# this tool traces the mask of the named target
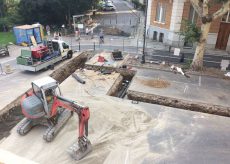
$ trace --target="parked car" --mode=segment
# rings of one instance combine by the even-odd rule
[[[9,54],[8,47],[6,46],[0,46],[0,57],[3,56],[9,56]]]
[[[115,11],[116,9],[116,7],[111,3],[107,3],[103,6],[103,10],[106,11]]]
[[[107,3],[109,3],[113,4],[113,1],[109,0],[104,1]]]

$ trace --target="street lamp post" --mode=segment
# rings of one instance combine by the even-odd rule
[[[147,17],[148,4],[148,0],[146,0],[145,13],[145,18],[144,27],[143,42],[143,53],[141,59],[141,63],[144,64],[145,62],[145,49],[146,35],[146,31]]]

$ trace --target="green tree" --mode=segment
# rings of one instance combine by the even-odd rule
[[[21,22],[21,18],[19,14],[18,13],[18,3],[20,3],[16,0],[0,0],[0,31],[8,31],[13,26],[18,23]]]
[[[207,38],[210,28],[212,21],[216,20],[216,19],[220,18],[229,11],[230,11],[230,0],[190,0],[191,3],[194,8],[198,14],[198,15],[201,19],[202,24],[201,25],[201,34],[198,40],[196,49],[192,64],[193,65],[191,65],[194,70],[199,70],[203,69],[203,59],[206,42]],[[216,5],[217,4],[221,4],[221,7],[216,12],[211,14],[209,11],[210,6],[212,5]]]
[[[21,0],[19,5],[20,11],[25,23],[29,24],[37,22],[44,24],[59,25],[66,24],[70,24],[72,20],[72,15],[79,14],[81,14],[92,8],[92,7],[94,0]]]

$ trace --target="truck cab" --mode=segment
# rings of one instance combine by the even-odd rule
[[[26,110],[27,114],[31,113],[32,112],[35,116],[35,112],[38,116],[42,116],[44,115],[44,111],[48,116],[50,116],[52,111],[51,111],[53,103],[54,97],[55,96],[57,95],[60,96],[62,95],[59,86],[58,82],[54,79],[48,76],[41,79],[36,80],[31,83],[32,85],[33,95],[28,98],[28,102],[25,98],[25,100],[23,104],[24,110]],[[31,108],[34,104],[36,107]],[[38,107],[39,105],[39,109]],[[33,110],[34,108],[34,112]]]
[[[61,40],[52,40],[52,44],[54,51],[59,51],[60,55],[61,53],[62,58],[72,58],[72,55],[73,53],[69,45],[65,42]]]

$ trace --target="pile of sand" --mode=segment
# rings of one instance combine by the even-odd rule
[[[61,84],[61,89],[65,97],[74,100],[83,105],[89,106],[90,111],[89,132],[89,138],[93,147],[93,151],[78,163],[109,163],[107,164],[116,163],[140,163],[144,160],[143,158],[149,151],[149,146],[147,136],[150,129],[154,124],[152,117],[141,108],[130,103],[129,101],[125,102],[121,99],[107,96],[94,96],[94,85],[105,86],[101,94],[108,92],[105,88],[109,88],[110,84],[106,84],[109,80],[114,81],[112,78],[118,75],[102,76],[96,76],[97,72],[87,70],[87,74],[78,72],[79,75],[87,81],[85,85],[78,82],[71,76]],[[0,143],[0,148],[7,150],[17,155],[21,156],[39,163],[77,163],[68,155],[67,150],[72,144],[77,141],[78,135],[78,118],[75,114],[68,122],[64,128],[63,128],[52,143],[46,143],[42,138],[42,136],[45,131],[45,127],[35,127],[25,136],[19,136],[16,131],[16,127],[12,130],[12,134]],[[92,94],[80,95],[79,92],[79,88],[82,88]],[[103,82],[99,85],[98,80],[99,81]]]
[[[126,164],[153,163],[188,163],[188,161],[194,161],[198,163],[205,160],[208,163],[218,161],[218,159],[223,159],[223,163],[228,163],[229,159],[229,146],[222,146],[229,142],[229,119],[222,117],[164,107],[151,104],[132,104],[131,101],[103,95],[97,96],[92,94],[83,96],[79,95],[79,88],[78,84],[92,93],[89,81],[84,85],[80,84],[71,76],[61,84],[61,88],[65,97],[76,101],[83,105],[89,106],[90,111],[89,130],[89,138],[94,150],[83,159],[77,162],[72,159],[67,152],[68,148],[77,141],[78,135],[78,116],[74,115],[51,143],[47,143],[41,138],[45,131],[45,127],[35,127],[25,136],[19,136],[16,131],[17,126],[12,130],[11,135],[4,140],[0,140],[0,148],[11,152],[17,155],[42,164],[82,163],[102,164],[113,164],[122,163]],[[94,72],[91,72],[90,76],[86,76],[85,79],[89,78],[96,83],[100,81],[97,76],[93,76]],[[109,85],[102,89],[107,92],[106,89]],[[2,155],[0,152],[0,161]]]
[[[144,160],[143,158],[149,151],[149,147],[147,138],[147,134],[153,124],[152,117],[140,109],[136,108],[130,103],[123,103],[121,99],[104,96],[106,97],[82,97],[77,100],[82,103],[89,106],[91,112],[91,116],[89,124],[89,138],[93,146],[93,151],[78,163],[82,163],[122,163],[129,161],[126,163],[140,163]],[[16,132],[16,128],[12,129],[12,134],[4,141],[1,143],[0,147],[18,155],[29,159],[39,163],[75,163],[72,158],[68,155],[67,150],[73,143],[77,141],[78,133],[78,118],[75,114],[68,122],[67,124],[58,135],[53,142],[47,143],[42,139],[42,135],[45,131],[44,127],[38,127],[34,128],[25,136],[19,136]]]
[[[104,34],[118,36],[129,36],[131,35],[118,28],[114,27],[103,27]]]

